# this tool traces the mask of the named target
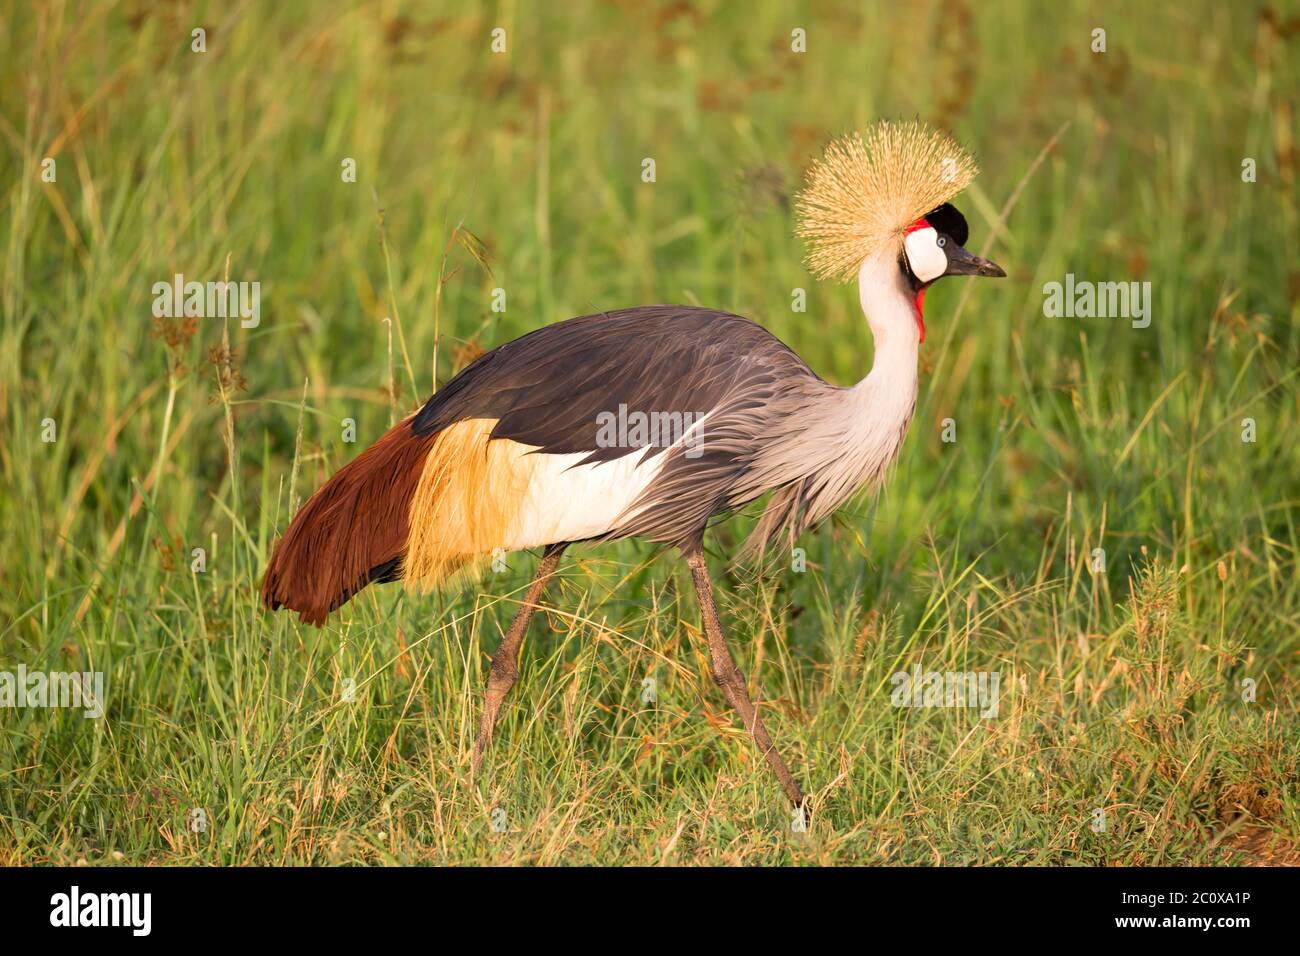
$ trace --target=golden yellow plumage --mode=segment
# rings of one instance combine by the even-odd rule
[[[529,447],[510,440],[489,441],[496,419],[465,419],[450,426],[435,437],[409,508],[409,534],[402,574],[409,590],[424,591],[441,584],[458,585],[462,575],[475,576],[474,562],[507,545],[508,532],[526,492],[537,459],[528,455]]]
[[[800,221],[796,233],[808,242],[807,266],[817,278],[853,281],[862,262],[890,244],[901,241],[909,225],[960,193],[979,174],[976,162],[950,135],[916,121],[901,122],[879,121],[863,137],[855,133],[831,142],[822,159],[809,168],[805,185],[795,201]]]

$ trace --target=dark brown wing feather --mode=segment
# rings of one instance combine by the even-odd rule
[[[508,438],[556,454],[590,452],[584,462],[611,460],[638,449],[627,447],[599,447],[599,415],[626,406],[628,411],[706,414],[741,391],[753,391],[757,402],[764,392],[791,378],[817,378],[794,352],[760,326],[741,316],[695,307],[656,305],[584,316],[547,326],[488,352],[466,368],[427,402],[412,422],[416,434],[430,434],[464,418],[497,418],[492,438]]]

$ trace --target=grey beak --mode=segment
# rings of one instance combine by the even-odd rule
[[[950,246],[951,250],[948,254],[948,266],[944,275],[969,275],[987,277],[1005,277],[1006,273],[1001,267],[989,260],[971,253],[963,247],[952,244],[950,239]]]

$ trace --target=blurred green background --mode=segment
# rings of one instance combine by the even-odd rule
[[[1296,654],[1300,652],[1297,143],[1300,12],[1294,4],[577,2],[563,4],[10,2],[0,17],[0,471],[0,669],[103,670],[109,687],[106,720],[60,711],[0,710],[0,862],[794,862],[1175,863],[1298,859]],[[720,527],[715,538],[724,618],[770,729],[819,809],[811,833],[792,834],[780,795],[712,685],[677,560],[636,542],[575,549],[551,602],[550,631],[535,623],[485,780],[469,783],[467,752],[486,662],[532,570],[526,555],[465,593],[414,599],[373,587],[318,632],[258,610],[254,593],[271,546],[299,500],[482,350],[569,315],[655,302],[694,303],[747,314],[785,340],[828,380],[850,385],[870,369],[872,343],[853,288],[813,282],[792,233],[792,194],[828,139],[887,116],[944,125],[976,153],[984,173],[958,202],[971,223],[971,246],[1007,268],[1003,283],[940,283],[929,295],[918,410],[890,487],[806,538],[809,572],[725,570],[750,514]],[[1002,672],[1001,717],[890,708],[889,674],[915,666]],[[261,282],[261,324],[153,319],[154,282],[217,279]],[[1151,282],[1153,321],[1045,318],[1042,285],[1065,278]],[[213,821],[202,833],[185,824],[194,807]],[[647,675],[660,687],[653,707],[639,699]],[[507,833],[491,832],[494,807],[508,809]],[[793,289],[807,289],[807,313],[791,312]]]

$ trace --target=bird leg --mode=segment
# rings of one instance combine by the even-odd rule
[[[703,552],[697,548],[686,554],[700,606],[710,653],[712,677],[728,701],[739,714],[756,745],[775,773],[786,795],[797,808],[804,808],[804,795],[777,751],[747,691],[744,676],[735,663],[726,644],[714,600],[712,586]]]
[[[518,654],[531,619],[543,591],[556,569],[565,544],[547,546],[522,606],[519,609],[491,661],[487,682],[485,703],[479,731],[473,746],[470,774],[477,775],[486,749],[491,742],[502,702],[518,677]]]

